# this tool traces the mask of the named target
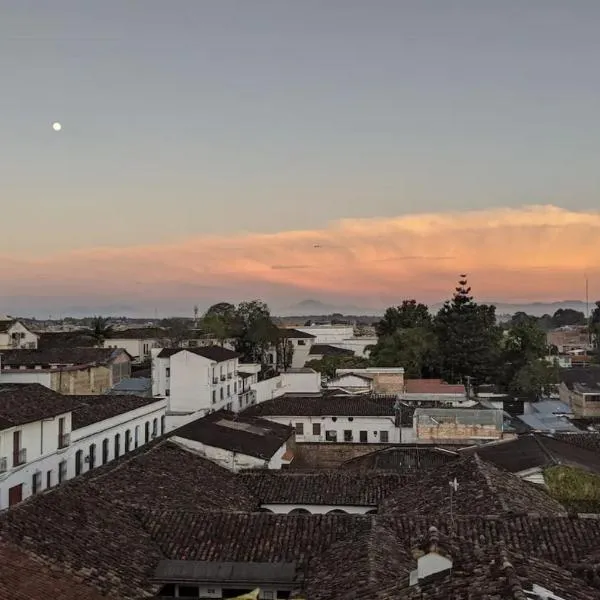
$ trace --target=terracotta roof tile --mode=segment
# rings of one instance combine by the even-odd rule
[[[242,355],[221,346],[205,346],[207,347],[191,348],[166,348],[161,350],[157,356],[160,358],[168,358],[181,352],[188,352],[205,358],[215,362],[222,362],[238,358]]]

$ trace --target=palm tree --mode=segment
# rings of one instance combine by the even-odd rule
[[[95,339],[98,346],[102,346],[105,340],[111,337],[113,330],[113,326],[108,318],[98,316],[93,318],[92,323],[92,335]]]

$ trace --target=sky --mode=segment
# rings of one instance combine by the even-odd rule
[[[600,53],[600,3],[595,0],[369,0],[235,0],[53,0],[0,0],[0,312],[49,314],[74,309],[190,313],[194,304],[204,308],[215,301],[262,297],[275,307],[289,307],[307,297],[339,305],[379,307],[411,297],[434,303],[451,295],[458,273],[468,272],[476,297],[496,301],[548,301],[583,298],[585,275],[600,296],[600,118],[600,78],[594,65]],[[61,121],[63,131],[53,132],[52,121]]]

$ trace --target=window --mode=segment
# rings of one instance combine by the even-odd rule
[[[75,476],[76,476],[80,475],[83,469],[83,452],[82,450],[78,450],[75,455]]]
[[[234,382],[234,393],[237,393],[237,382]]]
[[[22,501],[23,497],[23,484],[19,484],[10,488],[9,489],[9,506],[12,506]]]
[[[33,474],[32,479],[32,494],[36,494],[41,490],[42,482],[42,473],[43,472],[39,471]]]
[[[178,585],[178,598],[199,598],[200,594],[199,593],[199,586]]]
[[[95,467],[96,459],[96,445],[92,443],[89,447],[89,469],[93,469]]]
[[[68,445],[68,441],[65,434],[65,417],[60,417],[58,423],[58,448],[60,449],[64,448]]]
[[[157,418],[154,418],[152,424],[152,436],[153,438],[157,437],[158,433],[158,423]]]
[[[170,367],[167,367],[166,370],[166,377],[169,378],[170,376]]]
[[[304,435],[304,425],[302,422],[299,422],[295,423],[295,428],[296,434],[300,435]]]
[[[221,386],[220,391],[220,399],[223,400],[224,398],[224,390]]]
[[[216,390],[213,390],[212,393],[212,402],[213,404],[216,403]]]
[[[165,432],[165,416],[163,415],[160,420],[160,432],[162,436]]]
[[[359,438],[361,443],[367,443],[368,439],[368,432],[366,431],[360,431],[359,434]]]
[[[274,592],[269,590],[263,590],[262,594],[261,595],[264,600],[274,600],[275,596],[274,597]]]
[[[151,423],[147,422],[145,424],[145,443],[148,443],[150,439],[150,424]]]
[[[232,411],[233,406],[231,402],[228,402],[226,406],[226,410],[231,411]]]
[[[230,390],[230,386],[228,383],[227,388],[227,397],[229,397],[231,395]]]
[[[304,339],[299,339],[297,343],[298,343],[299,346],[303,346],[307,344],[306,343]]]
[[[67,461],[64,460],[59,463],[59,467],[58,482],[60,483],[64,482],[67,478]]]
[[[114,440],[114,457],[115,459],[119,457],[120,455],[120,434],[116,434]]]
[[[109,441],[108,439],[104,439],[102,443],[102,464],[106,464],[109,460]]]
[[[171,389],[167,388],[165,390],[165,394],[168,398],[170,395],[170,390]]]
[[[380,442],[384,443],[388,443],[389,441],[389,432],[387,431],[380,431]]]
[[[330,431],[326,431],[325,436],[326,441],[332,442],[336,442],[337,440],[337,432],[334,430],[328,430]]]
[[[23,464],[26,462],[25,451],[21,446],[22,442],[22,431],[14,431],[13,434],[13,466],[15,467]]]
[[[313,435],[318,436],[322,435],[321,434],[321,424],[319,423],[313,423],[312,427]]]
[[[48,470],[46,474],[46,489],[50,489],[53,485],[53,483],[52,470]]]
[[[140,427],[138,426],[135,427],[134,440],[134,447],[136,448],[139,446],[140,440],[139,441],[140,435]]]
[[[344,430],[344,442],[352,442],[353,440],[353,434],[352,430]]]
[[[125,431],[125,453],[126,453],[130,451],[131,443],[131,433],[129,429]]]

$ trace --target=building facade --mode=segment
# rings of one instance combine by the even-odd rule
[[[29,349],[37,349],[39,336],[35,332],[31,331],[18,320],[3,317],[0,321],[0,350],[20,348]]]

